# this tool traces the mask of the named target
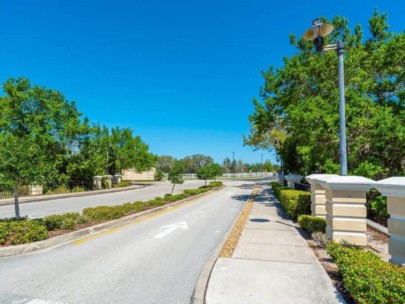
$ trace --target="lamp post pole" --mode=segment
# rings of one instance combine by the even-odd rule
[[[340,155],[341,173],[342,177],[347,175],[347,162],[346,139],[346,130],[345,107],[345,101],[344,78],[344,45],[342,41],[339,41],[337,45],[338,63],[339,87],[339,103],[340,125]]]

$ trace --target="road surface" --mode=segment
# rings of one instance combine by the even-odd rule
[[[102,234],[93,239],[85,239],[81,242],[69,244],[55,249],[23,256],[0,259],[0,303],[25,304],[60,304],[64,303],[77,304],[129,303],[156,304],[189,304],[192,294],[200,273],[211,254],[225,234],[251,194],[254,182],[250,181],[228,181],[225,188],[189,202],[178,208],[169,209],[158,216],[151,216],[146,220],[125,226],[121,229]]]
[[[121,192],[100,194],[88,196],[78,197],[64,198],[35,202],[24,203],[20,204],[20,212],[21,216],[27,216],[31,218],[40,218],[48,215],[57,214],[61,214],[69,212],[82,212],[83,209],[87,207],[94,207],[104,205],[116,205],[123,204],[128,202],[143,201],[149,200],[158,196],[162,196],[167,193],[171,193],[172,185],[170,182],[152,182],[144,188],[130,190]],[[204,185],[204,181],[198,180],[192,180],[186,181],[183,184],[175,186],[174,193],[179,193],[186,189],[193,189]],[[15,216],[14,204],[10,205],[0,206],[0,218],[7,218]]]

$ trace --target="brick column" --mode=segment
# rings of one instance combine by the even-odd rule
[[[313,175],[305,176],[306,180],[310,183],[311,187],[311,212],[312,216],[318,216],[316,217],[326,218],[326,202],[325,189],[322,187],[321,182],[325,182],[329,179],[338,176],[333,174],[311,174]]]
[[[367,242],[366,229],[367,231],[366,218],[367,213],[365,204],[366,202],[366,194],[371,188],[374,181],[363,177],[355,176],[336,176],[324,182],[321,182],[321,186],[325,189],[326,201],[326,220],[327,224],[326,233],[330,240],[339,242],[344,241],[361,246],[366,246]]]
[[[393,177],[376,182],[374,186],[382,195],[387,197],[387,205],[390,216],[388,220],[388,231],[390,235],[389,246],[389,252],[391,256],[390,262],[398,265],[405,266],[405,177]]]

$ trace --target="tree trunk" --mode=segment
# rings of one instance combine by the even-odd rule
[[[14,199],[15,209],[15,213],[16,219],[20,219],[19,201],[19,198],[18,187],[15,187],[14,192]]]
[[[172,192],[171,190],[171,195],[173,195],[174,187],[175,187],[175,183],[173,183]]]

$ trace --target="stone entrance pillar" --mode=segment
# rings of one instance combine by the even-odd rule
[[[287,183],[288,188],[294,189],[295,188],[294,185],[295,182],[299,183],[303,177],[304,176],[298,175],[290,174],[286,176],[285,175],[285,180],[286,178],[288,185]]]
[[[306,180],[310,183],[311,187],[311,215],[323,218],[327,217],[326,216],[326,202],[325,189],[322,187],[321,182],[325,182],[329,179],[338,175],[332,174],[311,174],[313,175],[305,176]]]
[[[339,242],[344,241],[361,246],[366,246],[367,242],[366,229],[367,229],[366,220],[367,213],[365,204],[366,202],[366,194],[372,187],[374,181],[363,177],[355,176],[337,176],[320,183],[325,190],[326,200],[326,220],[327,224],[326,233],[330,240]]]
[[[387,197],[387,205],[390,216],[388,220],[388,231],[390,235],[389,244],[389,252],[391,256],[390,262],[398,265],[405,266],[405,177],[393,177],[376,182],[374,186],[382,195]]]
[[[102,176],[101,176],[97,175],[99,176],[94,176],[93,178],[95,189],[98,190],[102,189]]]

